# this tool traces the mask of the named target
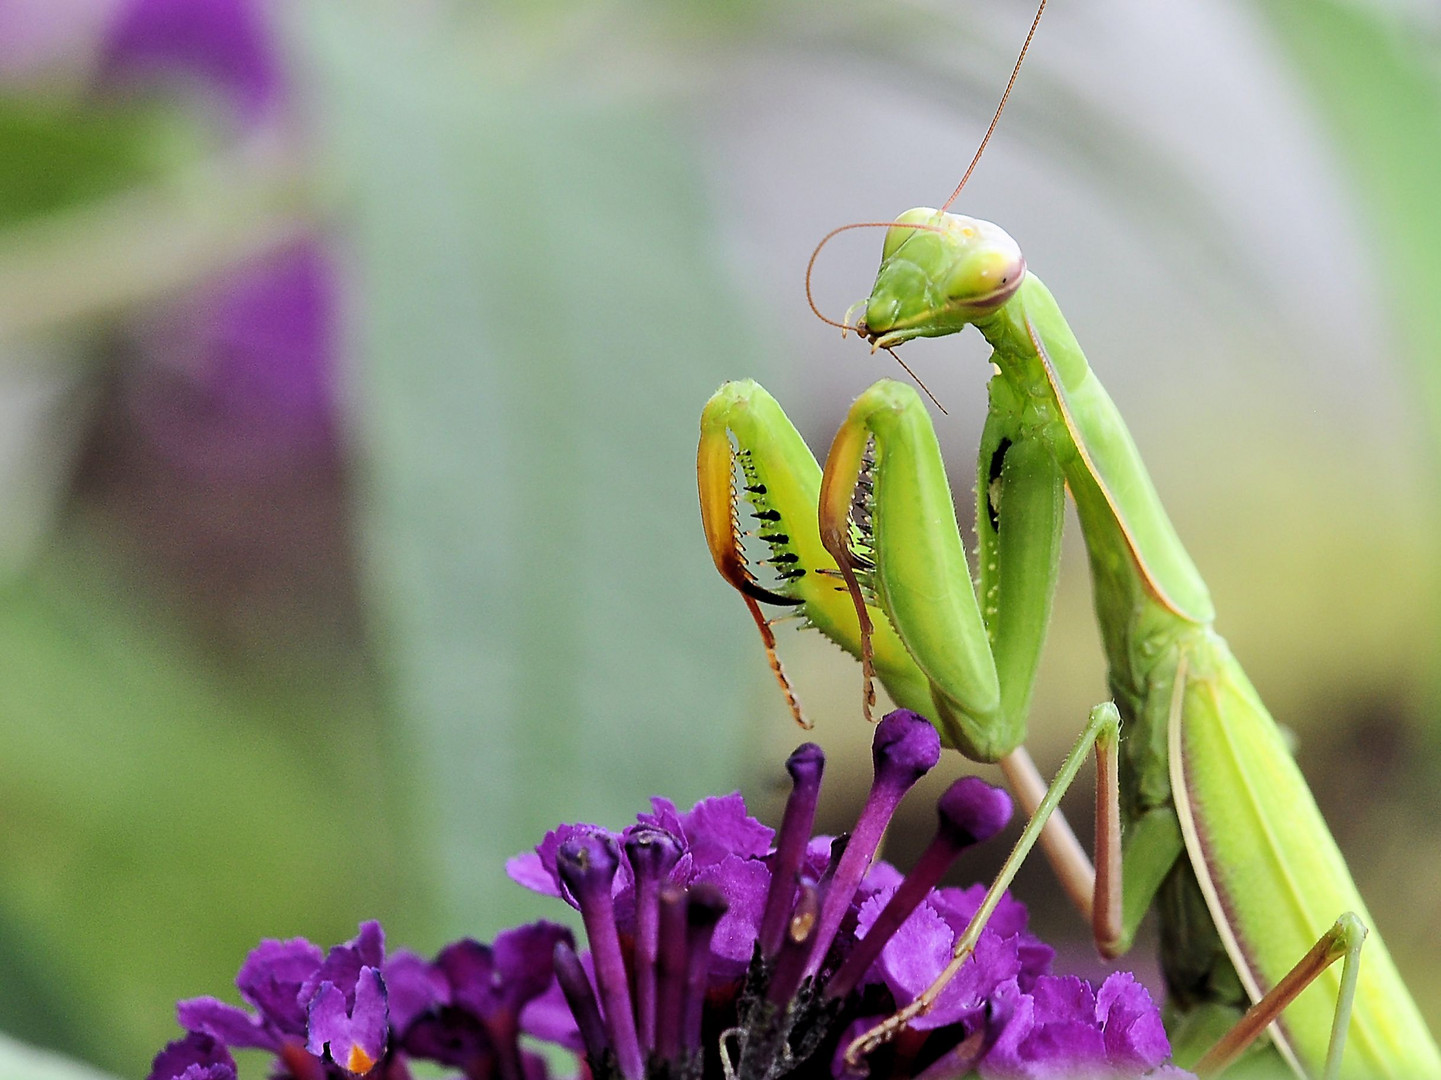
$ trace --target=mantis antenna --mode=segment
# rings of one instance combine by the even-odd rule
[[[961,180],[950,196],[940,208],[943,212],[949,210],[966,185],[980,160],[998,124],[1015,84],[1047,4],[1047,0],[1040,0],[1039,4],[998,105],[988,127]]]
[[[947,212],[959,196],[975,170],[994,133],[1014,87],[1048,1],[1040,1],[997,107],[983,136],[958,185],[940,208],[942,212]],[[839,233],[862,228],[893,228],[895,222],[858,222],[837,227],[826,234],[814,248],[808,261],[805,277],[805,288],[807,301],[812,311],[822,322],[845,331],[863,332],[862,328],[843,319],[839,322],[827,316],[819,308],[813,296],[812,282],[814,267],[822,249]],[[944,415],[946,410],[912,369],[902,361],[892,348],[886,349]],[[935,226],[915,224],[910,228],[939,232],[944,231]]]

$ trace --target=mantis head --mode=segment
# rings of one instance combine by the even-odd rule
[[[865,306],[865,316],[859,326],[860,333],[877,348],[889,348],[915,337],[947,335],[997,310],[1015,293],[1025,274],[1025,260],[1016,242],[1001,228],[989,222],[924,207],[904,212],[888,230],[876,282]]]

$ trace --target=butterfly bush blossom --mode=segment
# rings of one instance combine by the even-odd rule
[[[466,938],[428,960],[407,951],[387,952],[379,923],[364,923],[355,939],[325,951],[302,939],[264,941],[245,961],[236,980],[245,1008],[204,996],[179,1003],[178,1020],[187,1033],[157,1055],[148,1080],[236,1080],[232,1048],[257,1048],[272,1053],[275,1080],[410,1080],[412,1061],[434,1062],[466,1080],[546,1080],[555,1060],[536,1051],[545,1042],[575,1053],[578,1077],[599,1080],[759,1080],[845,1077],[994,1078],[1190,1076],[1173,1065],[1157,1008],[1129,973],[1113,973],[1100,986],[1048,972],[1053,951],[1027,931],[1025,906],[1005,895],[957,975],[906,1032],[862,1062],[847,1062],[851,1041],[915,999],[938,975],[984,896],[984,887],[937,888],[938,881],[961,851],[996,834],[1012,816],[1007,794],[973,777],[961,778],[939,799],[937,834],[908,876],[875,857],[879,840],[901,797],[940,757],[935,729],[914,713],[897,710],[879,724],[873,745],[874,783],[852,832],[836,839],[811,835],[825,757],[817,746],[805,743],[785,763],[794,784],[778,832],[749,816],[740,794],[704,799],[684,814],[662,797],[619,833],[590,824],[561,825],[506,868],[514,881],[577,908],[590,948],[582,950],[568,927],[544,921],[510,929],[487,946]]]

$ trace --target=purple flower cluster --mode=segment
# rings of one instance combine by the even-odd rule
[[[955,943],[980,907],[985,890],[936,887],[959,852],[996,834],[1012,815],[1009,797],[974,777],[959,780],[939,799],[937,834],[909,876],[874,858],[883,832],[901,797],[940,757],[935,730],[918,715],[898,710],[879,724],[873,749],[875,780],[853,831],[842,838],[811,837],[824,760],[819,748],[806,743],[786,763],[794,784],[778,833],[749,817],[739,794],[703,800],[685,814],[663,798],[620,833],[587,824],[561,826],[507,868],[516,881],[578,909],[590,949],[580,954],[569,929],[541,922],[504,932],[490,947],[468,940],[449,945],[432,962],[402,951],[387,957],[377,923],[326,954],[303,940],[265,942],[247,959],[236,982],[252,1012],[207,997],[180,1003],[179,1020],[189,1033],[157,1056],[149,1080],[235,1080],[229,1047],[256,1047],[274,1052],[276,1080],[338,1080],[353,1076],[408,1080],[410,1060],[436,1061],[470,1080],[545,1080],[548,1066],[526,1040],[555,1043],[581,1055],[585,1080],[765,1080],[846,1077],[850,1041],[915,999],[950,961]],[[865,1063],[875,1076],[997,1078],[1187,1076],[1168,1064],[1169,1045],[1151,997],[1128,973],[1113,974],[1098,989],[1078,978],[1049,975],[1052,951],[1027,931],[1025,907],[1005,896],[981,933],[973,952],[927,1013]]]
[[[179,1002],[176,1016],[188,1035],[168,1045],[155,1059],[149,1080],[236,1080],[236,1067],[230,1049],[262,1049],[276,1055],[271,1075],[278,1080],[335,1080],[362,1075],[381,1080],[407,1080],[409,1060],[427,1060],[458,1068],[465,1077],[545,1080],[544,1060],[519,1046],[521,1032],[562,1042],[574,1034],[574,1023],[556,1015],[556,1005],[539,1001],[533,1025],[527,1008],[555,985],[553,958],[557,944],[574,945],[569,929],[543,921],[507,931],[489,946],[467,939],[448,946],[431,962],[404,949],[387,956],[380,924],[368,921],[355,939],[324,952],[304,939],[266,940],[248,956],[235,981],[248,1010],[206,996]]]

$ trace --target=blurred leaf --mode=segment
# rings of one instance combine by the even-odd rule
[[[0,710],[0,1003],[24,1003],[33,1015],[6,1008],[6,1027],[30,1024],[27,1035],[136,1075],[159,1047],[177,1033],[172,1006],[178,997],[225,993],[241,961],[261,936],[305,935],[326,943],[351,937],[360,917],[392,914],[405,883],[385,814],[385,777],[377,775],[376,731],[358,707],[306,685],[289,690],[205,670],[199,656],[126,588],[123,576],[78,549],[53,553],[29,576],[0,590],[0,654],[6,657]]]
[[[1321,106],[1321,119],[1332,129],[1342,162],[1375,227],[1383,256],[1379,263],[1387,276],[1392,316],[1399,322],[1413,376],[1422,390],[1439,462],[1441,457],[1441,308],[1435,301],[1441,293],[1441,207],[1438,203],[1438,179],[1441,175],[1441,50],[1432,38],[1382,6],[1341,0],[1259,0],[1258,5]]]
[[[108,1076],[77,1062],[43,1052],[0,1035],[0,1080],[112,1080]]]
[[[166,135],[155,114],[129,110],[58,106],[31,98],[0,95],[0,226],[39,216],[120,191],[152,175],[156,162],[156,140]]]
[[[357,426],[368,475],[369,504],[364,519],[371,581],[400,702],[423,770],[417,793],[432,866],[443,885],[441,931],[484,935],[538,907],[501,874],[501,860],[538,842],[559,820],[624,823],[656,792],[685,803],[741,776],[740,690],[730,677],[747,644],[743,619],[712,570],[697,519],[694,460],[699,408],[723,377],[752,373],[756,345],[738,317],[710,234],[701,182],[679,126],[662,103],[621,93],[568,95],[539,72],[504,88],[489,83],[463,37],[404,10],[316,4],[305,30],[323,77],[319,95],[346,190],[359,276]]]

